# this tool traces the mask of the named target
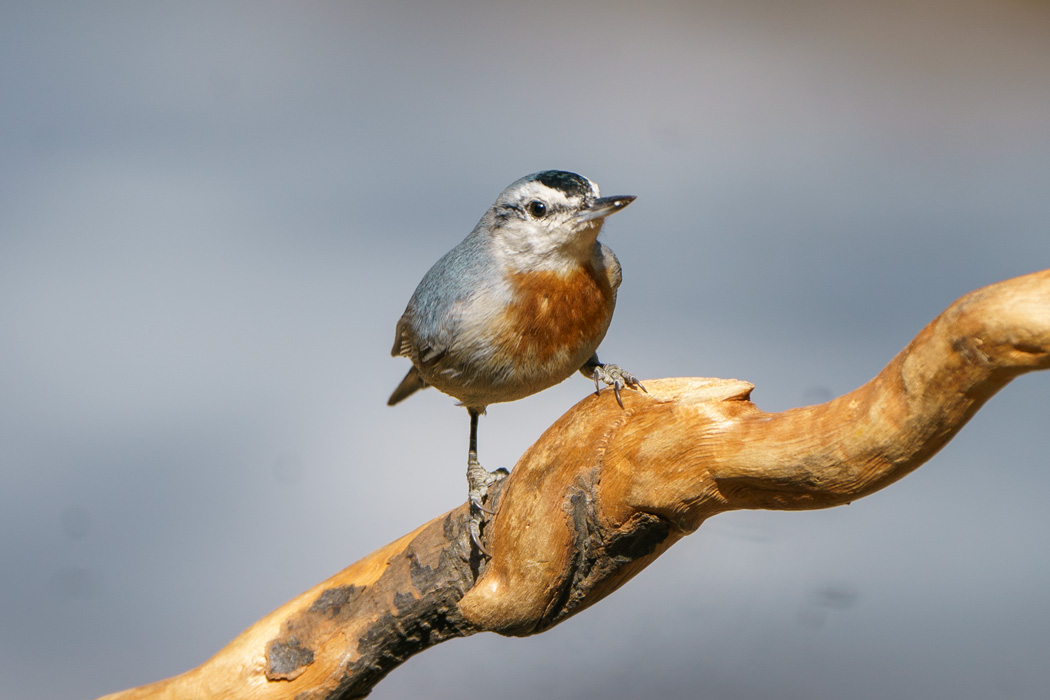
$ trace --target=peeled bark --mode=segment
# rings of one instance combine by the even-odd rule
[[[713,514],[739,509],[812,510],[845,504],[879,490],[917,468],[945,445],[992,395],[1021,373],[1050,368],[1050,269],[996,284],[965,295],[926,327],[879,375],[853,392],[823,404],[776,413],[764,413],[748,400],[752,385],[742,381],[695,378],[645,380],[648,394],[625,390],[622,410],[609,391],[582,400],[544,433],[491,496],[497,512],[484,533],[491,561],[470,554],[466,505],[442,515],[290,601],[252,626],[202,666],[170,679],[111,695],[106,698],[350,698],[366,696],[377,682],[408,657],[448,638],[488,631],[522,636],[544,631],[609,594]]]

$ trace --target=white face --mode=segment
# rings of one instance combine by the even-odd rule
[[[588,180],[590,192],[583,194],[570,194],[536,180],[514,183],[502,193],[483,220],[497,246],[497,251],[509,266],[516,269],[556,269],[571,261],[586,261],[593,255],[594,244],[603,224],[602,218],[580,223],[577,216],[600,196],[598,186]]]

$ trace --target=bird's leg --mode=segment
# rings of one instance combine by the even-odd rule
[[[477,433],[479,413],[472,409],[468,409],[470,417],[470,435],[467,470],[468,494],[470,506],[470,519],[469,528],[472,541],[485,556],[490,556],[481,541],[481,526],[485,518],[484,514],[495,514],[483,506],[490,487],[507,476],[508,472],[503,468],[490,473],[479,464],[477,456]]]
[[[635,375],[613,364],[605,364],[600,362],[595,353],[580,369],[581,374],[593,379],[595,386],[596,394],[600,394],[600,382],[612,387],[617,402],[622,409],[624,405],[620,393],[624,386],[639,389],[647,394],[647,391]]]

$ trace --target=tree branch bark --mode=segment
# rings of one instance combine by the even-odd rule
[[[111,695],[108,699],[208,697],[212,698],[327,699],[363,697],[390,671],[410,656],[446,639],[487,631],[523,636],[543,631],[608,595],[710,516],[733,509],[815,509],[841,505],[874,492],[910,473],[943,447],[993,394],[1023,372],[1050,368],[1050,270],[1046,270],[992,285],[964,296],[933,321],[875,378],[854,391],[824,404],[766,414],[749,401],[751,384],[735,380],[686,378],[646,381],[649,394],[625,391],[623,411],[609,392],[586,398],[564,415],[526,452],[493,497],[498,511],[485,533],[492,560],[471,559],[465,505],[440,516],[307,591],[256,623],[203,665],[174,678]]]

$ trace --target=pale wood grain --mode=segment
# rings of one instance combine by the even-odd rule
[[[105,697],[115,698],[348,698],[365,696],[382,677],[409,656],[446,639],[486,631],[520,636],[543,631],[608,595],[711,515],[735,509],[815,509],[845,504],[876,491],[908,474],[941,449],[991,396],[1021,373],[1050,368],[1050,270],[994,284],[964,296],[926,327],[878,376],[854,391],[825,404],[766,414],[749,401],[751,385],[743,381],[694,378],[646,380],[647,394],[625,390],[621,410],[610,392],[584,399],[550,427],[524,455],[494,497],[499,509],[486,534],[491,561],[470,560],[465,506],[441,516],[351,566],[260,620],[203,665],[174,678]]]

